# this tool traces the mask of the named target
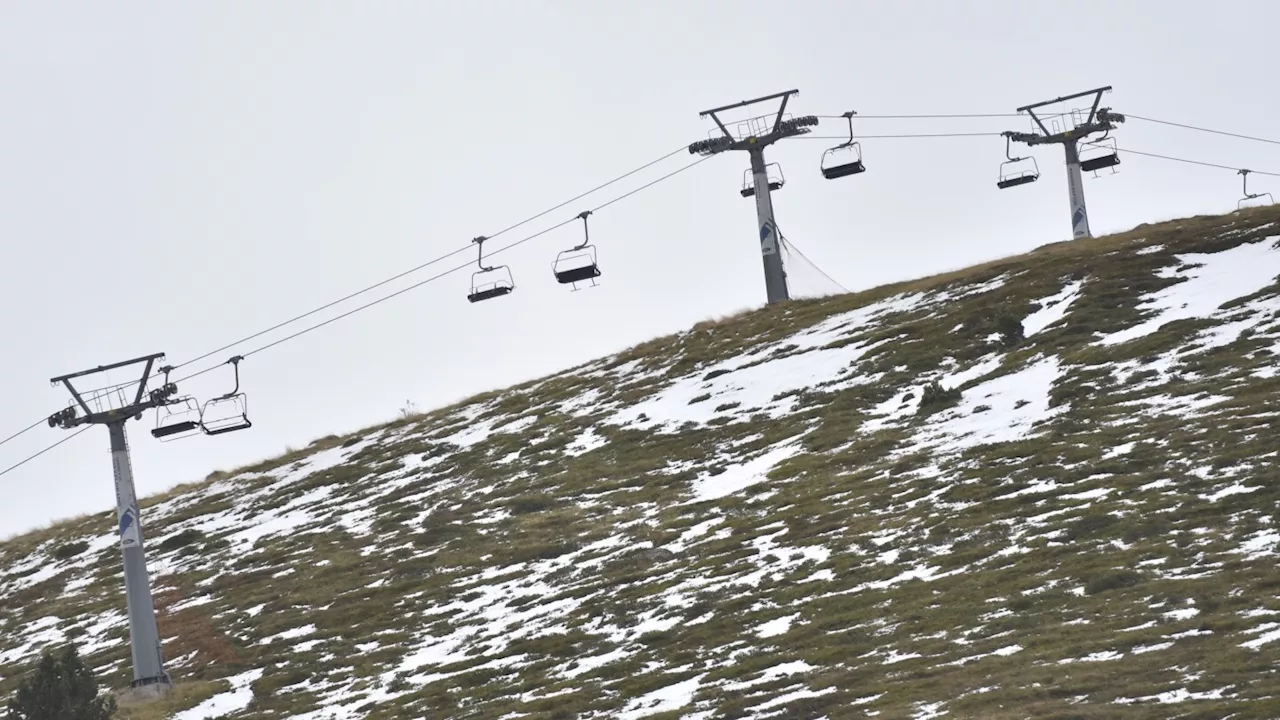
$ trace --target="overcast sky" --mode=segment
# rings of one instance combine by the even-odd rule
[[[492,233],[707,135],[700,110],[796,88],[789,110],[797,115],[1010,113],[1022,105],[1111,84],[1103,103],[1117,111],[1264,137],[1277,135],[1278,95],[1267,91],[1280,4],[1272,2],[1102,1],[899,2],[718,0],[431,2],[27,2],[0,3],[0,321],[3,327],[1,439],[67,404],[50,377],[155,352],[183,362]],[[579,242],[575,223],[494,258],[511,266],[518,287],[511,296],[472,306],[466,300],[470,272],[457,273],[247,359],[241,367],[253,429],[162,444],[150,436],[154,415],[128,426],[140,496],[393,417],[408,400],[423,409],[560,370],[708,318],[764,304],[765,292],[752,202],[737,195],[747,157],[731,152],[601,210],[590,218],[603,272],[600,287],[574,293],[554,282],[549,266],[556,252]],[[866,174],[835,181],[821,179],[818,158],[830,141],[795,139],[769,149],[789,182],[773,199],[783,233],[815,262],[851,290],[917,277],[1025,251],[1071,236],[1061,148],[1038,148],[1042,181],[1003,192],[994,186],[1004,147],[1000,137],[864,140]],[[1119,173],[1084,182],[1095,235],[1172,217],[1234,209],[1241,185],[1235,173],[1124,154]],[[114,507],[107,430],[97,427],[0,479],[0,537],[62,517]],[[1115,133],[1123,148],[1280,172],[1280,147],[1132,120]],[[682,152],[647,171],[498,238],[499,246],[575,216],[697,158]],[[1026,131],[1026,119],[860,120],[861,134]],[[199,370],[434,273],[434,267],[187,368]],[[0,448],[0,471],[67,435],[43,425]],[[181,386],[203,397],[231,389],[228,368]],[[843,120],[825,120],[815,135],[841,135]],[[1280,178],[1254,177],[1257,189],[1280,189]]]

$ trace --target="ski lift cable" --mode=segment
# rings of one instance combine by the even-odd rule
[[[471,250],[473,244],[469,244],[344,296],[210,351],[170,369],[183,368],[311,316],[315,314],[364,294],[454,256]],[[492,238],[509,232],[638,173],[687,150],[687,145],[682,145],[674,150],[549,208],[505,228],[488,237]],[[100,399],[111,393],[137,385],[140,380],[134,380],[123,383],[113,384],[81,392],[88,402]],[[47,416],[0,441],[2,446],[29,432],[47,421]],[[602,208],[612,204],[675,174],[671,173],[599,206]],[[160,377],[162,373],[157,372],[147,378],[148,381]],[[563,223],[538,234],[544,234],[564,225]],[[221,363],[198,374],[209,372],[225,363]],[[674,172],[681,172],[691,166],[686,166]],[[197,375],[188,375],[185,380]],[[447,273],[456,272],[456,268]]]
[[[42,424],[46,422],[46,420],[42,419],[0,441],[0,445],[3,445],[17,438]]]
[[[1125,113],[1126,118],[1167,125],[1209,133],[1272,144],[1280,145],[1280,141],[1201,127],[1162,120]]]
[[[471,261],[457,266],[360,306],[250,351],[243,353],[240,357],[245,358],[284,343],[368,308],[471,266]],[[709,155],[666,174],[624,194],[607,201],[592,209],[594,213],[709,160],[715,156]],[[567,220],[511,243],[490,253],[494,254],[511,249],[579,220],[578,215]],[[0,472],[2,476],[22,466],[82,433],[91,426],[86,427],[43,449]],[[216,370],[224,366],[224,362],[193,373],[174,381],[181,382]],[[37,423],[10,438],[20,435],[41,424]]]
[[[1122,151],[1131,154],[1156,158],[1209,167],[1234,171],[1239,172],[1241,168],[1231,166],[1164,155],[1146,152],[1126,148]],[[1280,177],[1280,172],[1272,172],[1250,169],[1247,171],[1252,174]]]
[[[1276,145],[1280,145],[1280,140],[1247,135],[1138,115],[1125,112],[1126,118],[1214,134]],[[858,115],[859,119],[950,119],[1027,117],[1019,113],[986,113],[964,114],[941,114],[898,114]],[[839,120],[845,117],[841,115],[817,115],[819,119]],[[1059,113],[1043,116],[1043,118],[1060,117],[1066,116],[1071,113]]]
[[[297,338],[325,326],[452,274],[472,267],[472,261],[468,261],[401,289],[376,299],[242,354],[246,358]],[[596,212],[694,167],[710,159],[715,156],[706,156],[700,159],[668,173],[650,182],[592,208],[591,212]],[[511,249],[557,230],[579,220],[579,215],[510,243],[486,254],[491,256]],[[221,363],[178,379],[174,382],[181,382],[218,369],[225,363]]]
[[[17,469],[76,437],[93,427],[92,425],[86,425],[79,430],[71,434],[35,453],[29,456],[15,464],[1,471],[0,470],[0,477],[12,471]]]
[[[471,252],[473,245],[469,243],[461,247],[354,292],[230,343],[173,367],[178,370],[257,338],[371,291],[464,252]],[[687,150],[687,144],[681,147],[601,184],[486,237],[492,239],[538,219],[584,197],[590,195]],[[137,384],[137,380],[87,391],[88,394],[130,387]]]
[[[280,323],[267,329],[241,339],[198,357],[177,367],[184,367],[240,344],[292,323],[352,298],[370,291],[413,272],[424,268],[467,250],[470,246],[465,246],[428,262],[344,297]],[[680,148],[614,179],[600,185],[558,205],[502,230],[499,235],[543,216],[565,205],[628,177],[685,150],[685,145]],[[937,138],[991,136],[998,136],[1002,133],[940,133],[938,134],[908,134],[868,135],[856,136],[860,138]],[[1220,169],[1239,171],[1237,167],[1129,149],[1124,151],[1137,155]],[[1218,134],[1271,143],[1275,141],[1219,131],[1127,114],[1126,117],[1182,127]],[[93,399],[100,398],[106,393],[135,385],[139,381],[132,381],[122,384],[86,391],[85,395]],[[45,422],[48,418],[42,418],[32,424],[0,441],[0,447],[29,432]],[[599,206],[602,208],[619,201],[672,175],[693,166],[689,165],[648,184]],[[845,140],[843,136],[828,136],[804,135],[798,137],[802,139]],[[1280,177],[1280,173],[1260,170],[1249,170],[1252,174],[1275,177]],[[207,372],[222,366],[221,364],[189,376],[185,380]],[[469,267],[469,264],[452,269],[430,280],[458,271],[462,267]],[[567,224],[572,221],[566,221],[539,234],[544,234]],[[516,245],[512,244],[494,252],[500,252]],[[321,324],[325,324],[352,313],[348,313]],[[860,118],[885,117],[891,116],[859,116]],[[820,116],[844,119],[843,116]],[[530,240],[538,236],[532,236],[519,242]],[[308,332],[318,326],[314,326],[303,331]],[[364,309],[367,305],[352,312]],[[266,347],[253,351],[259,352]],[[393,295],[383,299],[390,299]],[[416,285],[406,289],[412,289]]]
[[[854,135],[852,140],[865,139],[906,138],[940,138],[963,137],[978,137],[1001,136],[1000,132],[972,132],[968,133],[937,133],[915,134],[886,134],[864,135]],[[846,136],[800,135],[790,139],[831,140],[851,140]]]
[[[948,119],[1030,117],[1024,114],[1014,113],[989,113],[985,114],[900,114],[858,115],[859,119]],[[820,119],[845,119],[842,115],[829,116],[825,115],[816,115]],[[1040,117],[1060,117],[1070,113],[1059,113]]]
[[[175,369],[184,367],[293,323],[370,291],[470,249],[468,245],[343,297],[209,352],[175,367]],[[566,205],[656,164],[682,151],[682,147],[551,208],[486,237],[491,239],[543,216]],[[989,132],[970,132],[962,133],[887,134],[857,135],[852,139],[901,139],[924,138],[979,137],[999,136],[1003,133]],[[1020,117],[1021,114],[932,114],[910,115],[858,115],[859,119],[902,118]],[[1175,123],[1126,113],[1127,117],[1263,142],[1280,144],[1276,141]],[[123,384],[90,390],[86,394],[134,386],[138,381],[131,381]],[[838,136],[802,135],[799,139],[822,140],[849,140]],[[1191,163],[1236,170],[1225,166],[1186,161]],[[844,115],[834,116],[816,116],[827,119],[846,119]],[[1252,171],[1260,175],[1275,175],[1264,171]],[[1152,154],[1129,151],[1138,154]]]

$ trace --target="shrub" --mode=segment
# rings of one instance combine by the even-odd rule
[[[82,661],[74,645],[68,645],[56,655],[45,650],[32,675],[22,681],[9,703],[5,720],[108,720],[117,710],[115,699],[109,695],[99,695],[97,681],[92,672]]]
[[[1025,339],[1025,331],[1021,320],[1007,313],[1002,313],[997,317],[996,324],[996,330],[1000,334],[1003,344],[1007,347],[1013,347]]]
[[[88,547],[88,543],[84,541],[79,541],[59,546],[53,553],[54,558],[61,561],[70,559],[84,552]]]
[[[961,391],[957,388],[946,389],[939,382],[935,380],[926,385],[923,390],[918,412],[923,413],[933,412],[958,403],[962,396]]]
[[[165,552],[184,547],[194,542],[201,540],[204,536],[201,531],[194,529],[188,529],[166,539],[159,544],[159,550]]]
[[[1130,587],[1138,584],[1142,578],[1137,572],[1126,569],[1102,572],[1086,580],[1085,589],[1086,594],[1092,595],[1108,591]]]

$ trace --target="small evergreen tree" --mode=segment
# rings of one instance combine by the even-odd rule
[[[997,331],[1001,336],[1002,340],[1006,347],[1013,347],[1025,339],[1025,331],[1021,320],[1014,316],[1003,312],[997,319],[996,324]]]
[[[944,388],[937,380],[933,380],[924,387],[920,403],[916,412],[921,415],[926,415],[956,404],[962,399],[962,391],[958,388]]]
[[[97,682],[92,670],[83,663],[72,643],[56,654],[45,650],[34,673],[21,682],[14,696],[10,699],[4,720],[109,720],[117,709],[115,699],[109,695],[99,696]]]

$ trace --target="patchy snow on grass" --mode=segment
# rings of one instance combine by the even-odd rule
[[[1059,292],[1054,295],[1039,300],[1040,309],[1025,317],[1022,321],[1024,336],[1030,337],[1042,331],[1063,319],[1072,303],[1079,297],[1084,281],[1075,281],[1068,284]]]
[[[1263,624],[1245,632],[1251,634],[1261,633],[1256,639],[1240,643],[1240,646],[1253,650],[1259,650],[1262,645],[1273,642],[1280,641],[1280,623],[1272,622]]]
[[[873,326],[873,322],[887,315],[909,311],[919,306],[924,298],[918,295],[897,296],[828,318],[811,327],[776,342],[705,367],[675,380],[651,397],[615,412],[605,423],[642,429],[677,427],[686,422],[705,423],[725,414],[739,415],[761,412],[777,417],[792,412],[796,402],[794,392],[819,388],[831,391],[873,381],[855,371],[857,361],[880,344],[850,342],[839,347],[829,347]]]
[[[797,400],[792,393],[839,381],[846,386],[869,381],[855,373],[852,365],[872,348],[859,342],[837,348],[804,350],[744,367],[733,367],[737,362],[723,363],[677,379],[652,397],[618,411],[605,421],[610,424],[641,429],[678,427],[687,421],[702,424],[725,414],[738,415],[760,412],[776,417],[791,413]]]
[[[753,686],[770,682],[780,678],[808,672],[818,669],[802,660],[777,664],[762,671],[759,676],[753,679],[736,682],[725,683],[721,689],[732,692],[745,689]]]
[[[797,442],[789,442],[768,450],[758,457],[730,467],[715,476],[705,473],[694,481],[693,490],[694,497],[684,504],[712,501],[725,497],[767,480],[767,473],[780,463],[800,452],[802,448]]]
[[[1095,344],[1105,346],[1116,345],[1149,335],[1167,323],[1181,319],[1213,317],[1223,304],[1258,291],[1272,284],[1280,273],[1280,252],[1272,246],[1280,236],[1272,236],[1262,240],[1215,253],[1178,254],[1177,258],[1182,265],[1199,265],[1184,273],[1186,280],[1156,292],[1146,298],[1138,309],[1155,313],[1149,319],[1099,339]]]
[[[41,649],[63,642],[67,637],[61,627],[62,619],[55,616],[45,616],[27,624],[20,633],[25,639],[25,643],[5,652],[0,652],[0,665],[12,663],[23,659]]]
[[[602,436],[597,433],[595,427],[589,427],[578,435],[565,449],[564,453],[569,456],[574,457],[582,455],[604,446],[608,443],[608,439]]]
[[[171,720],[210,720],[241,711],[248,707],[254,695],[251,685],[264,674],[264,668],[257,668],[225,679],[233,686],[231,690],[214,696],[192,708],[175,714]]]
[[[1201,494],[1199,497],[1210,502],[1216,502],[1232,495],[1251,493],[1263,489],[1263,486],[1246,486],[1241,483],[1237,482],[1216,491],[1210,494]]]
[[[1280,547],[1280,531],[1271,529],[1257,532],[1249,539],[1242,543],[1240,547],[1236,552],[1245,555],[1247,560],[1257,560],[1267,556],[1277,556],[1277,547]]]
[[[777,618],[763,623],[756,627],[754,631],[757,636],[763,638],[767,638],[785,634],[789,631],[794,620],[799,617],[799,613],[788,616]]]
[[[1106,662],[1120,659],[1124,656],[1123,652],[1107,651],[1096,652],[1080,658],[1066,658],[1059,660],[1057,664],[1069,664],[1079,662]]]
[[[294,535],[301,534],[303,528],[322,519],[322,515],[319,511],[319,506],[335,489],[331,486],[324,486],[310,491],[278,508],[261,513],[253,513],[246,511],[239,513],[241,530],[226,537],[235,552],[242,553],[254,548],[262,539],[287,534]]]
[[[701,674],[679,683],[658,689],[630,701],[616,717],[620,720],[633,720],[643,717],[676,710],[691,704],[694,695],[697,691],[705,674]]]
[[[292,639],[302,637],[314,633],[317,629],[314,624],[309,624],[281,632],[275,635],[266,637],[259,641],[259,644],[268,644],[275,641]]]
[[[693,540],[706,534],[714,526],[725,521],[723,516],[716,516],[697,524],[686,530],[675,540],[662,547],[673,553],[679,553],[685,551]]]
[[[821,690],[815,691],[804,688],[781,694],[758,705],[756,709],[761,710],[766,710],[806,698],[819,697],[836,692],[838,688],[832,687],[828,687]]]
[[[1192,700],[1218,700],[1223,699],[1230,686],[1209,691],[1201,692],[1193,692],[1184,687],[1169,691],[1163,692],[1153,695],[1133,698],[1119,697],[1113,701],[1117,704],[1129,704],[1151,702],[1163,704],[1170,704],[1186,702]]]
[[[980,444],[1013,442],[1030,436],[1035,430],[1035,425],[1050,419],[1060,412],[1061,408],[1049,409],[1049,392],[1061,372],[1057,357],[1051,356],[1028,365],[1016,372],[994,378],[966,390],[959,404],[930,418],[915,436],[916,445],[910,452],[918,451],[923,446],[944,446],[947,452],[957,452]]]

